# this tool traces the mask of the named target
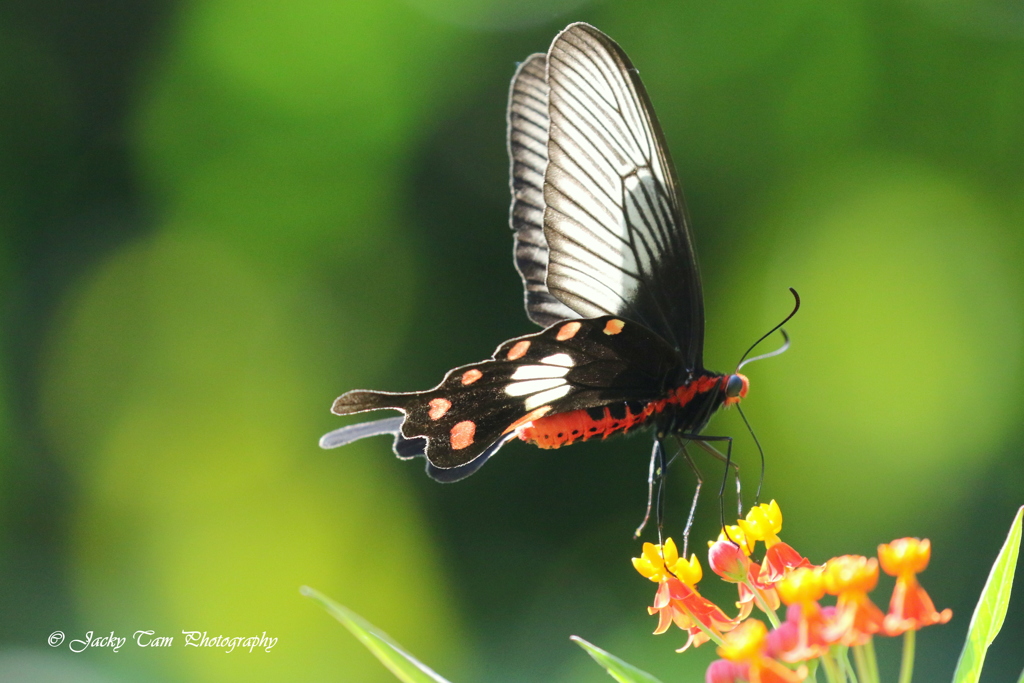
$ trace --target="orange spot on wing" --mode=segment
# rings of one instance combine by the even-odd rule
[[[582,326],[580,322],[575,321],[564,324],[559,330],[556,335],[556,339],[559,341],[565,341],[574,337]]]
[[[471,421],[462,421],[453,426],[450,432],[450,442],[452,449],[457,450],[463,449],[469,446],[473,443],[475,434],[475,423]]]
[[[431,420],[438,420],[446,414],[453,404],[449,400],[442,398],[434,398],[429,403],[429,410],[428,414]]]
[[[461,379],[462,385],[469,385],[479,380],[482,376],[482,372],[477,369],[470,369],[463,373]]]
[[[615,335],[620,333],[624,327],[625,323],[623,321],[616,319],[611,319],[606,324],[603,331],[606,335]]]
[[[502,434],[507,434],[513,431],[519,427],[527,423],[537,419],[543,416],[552,410],[552,406],[548,405],[536,409],[530,412],[518,419],[505,429]]]
[[[507,360],[516,360],[524,356],[527,352],[531,344],[530,340],[523,340],[518,342],[507,352]]]

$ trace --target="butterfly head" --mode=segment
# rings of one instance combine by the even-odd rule
[[[724,404],[727,406],[735,404],[747,395],[749,387],[749,380],[744,374],[735,373],[724,378],[724,385],[725,397]]]

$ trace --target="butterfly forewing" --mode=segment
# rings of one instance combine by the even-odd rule
[[[336,400],[333,411],[339,415],[388,408],[404,411],[401,433],[406,439],[427,438],[426,457],[437,468],[454,468],[470,463],[525,422],[550,414],[601,406],[622,401],[648,401],[663,397],[670,381],[678,372],[678,356],[668,344],[640,325],[606,316],[598,318],[562,322],[536,334],[510,340],[499,346],[492,359],[450,370],[441,384],[429,391],[405,393],[351,391]]]
[[[700,283],[679,186],[651,105],[635,69],[620,48],[604,34],[585,24],[573,24],[555,39],[547,56],[548,132],[548,156],[544,179],[544,232],[548,250],[547,291],[581,316],[619,315],[645,325],[679,348],[688,369],[701,369],[703,336],[703,307]]]
[[[580,316],[548,292],[546,281],[547,275],[548,247],[543,228],[544,214],[544,176],[547,165],[548,123],[548,90],[546,78],[546,55],[537,53],[521,64],[513,78],[509,93],[508,124],[508,150],[510,161],[510,187],[512,196],[510,223],[515,234],[514,253],[516,267],[523,281],[526,310],[531,320],[544,327],[559,321]]]

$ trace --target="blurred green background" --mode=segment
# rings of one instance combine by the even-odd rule
[[[1022,355],[1024,324],[1024,8],[1008,0],[693,1],[475,0],[113,1],[8,0],[0,5],[0,275],[3,333],[0,414],[0,679],[15,681],[390,681],[390,675],[298,588],[310,584],[356,610],[454,681],[606,681],[568,636],[577,633],[668,680],[700,680],[712,648],[676,656],[683,633],[651,637],[653,586],[631,570],[632,532],[643,512],[649,438],[620,439],[551,452],[513,444],[469,480],[443,487],[391,455],[385,438],[322,452],[316,439],[344,422],[327,412],[335,396],[352,387],[410,390],[432,387],[449,367],[485,358],[501,340],[531,331],[510,257],[504,107],[515,62],[546,47],[568,21],[588,20],[618,40],[639,68],[666,131],[693,217],[706,290],[708,366],[728,372],[749,344],[789,310],[788,285],[804,295],[789,354],[749,367],[753,389],[744,406],[767,453],[766,498],[779,498],[786,516],[785,538],[817,562],[908,534],[932,538],[935,556],[923,582],[955,621],[921,633],[918,681],[948,680],[977,595],[1024,490]],[[175,648],[74,653],[45,644],[51,631],[128,635],[142,628],[177,637]],[[1017,595],[982,680],[1014,681],[1024,665],[1024,597]],[[272,653],[184,650],[180,631],[279,637]],[[709,431],[735,435],[749,495],[756,485],[757,453],[733,412],[716,417]],[[671,481],[667,531],[679,536],[692,484],[680,467]],[[694,539],[713,535],[717,503],[707,495]],[[732,595],[708,579],[706,592],[727,603]]]

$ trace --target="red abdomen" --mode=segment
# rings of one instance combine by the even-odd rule
[[[540,418],[522,425],[515,429],[518,437],[541,448],[555,448],[599,436],[603,438],[618,432],[626,432],[634,426],[643,424],[653,416],[664,411],[667,406],[684,406],[691,402],[695,396],[712,391],[727,378],[718,375],[700,377],[686,385],[671,390],[667,397],[648,402],[625,402],[556,414]]]

